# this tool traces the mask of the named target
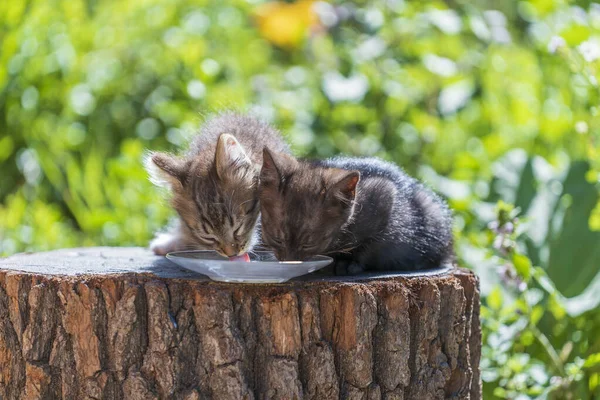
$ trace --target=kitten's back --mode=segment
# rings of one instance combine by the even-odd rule
[[[395,183],[399,188],[412,185],[419,181],[409,176],[399,167],[395,164],[385,161],[375,157],[344,157],[340,156],[316,162],[323,167],[346,169],[345,170],[359,170],[362,178],[378,177],[387,179]]]
[[[234,136],[240,143],[253,162],[260,165],[262,162],[262,156],[263,148],[267,146],[274,151],[278,152],[289,153],[289,147],[283,138],[280,132],[268,124],[253,116],[242,114],[232,111],[226,111],[213,116],[203,123],[201,130],[192,140],[187,156],[190,157],[204,157],[208,158],[205,164],[210,164],[210,158],[214,157],[217,141],[220,135],[224,133],[228,133]]]
[[[356,201],[360,204],[359,213],[356,217],[355,230],[365,229],[358,224],[371,224],[381,218],[381,212],[370,206],[375,203],[383,204],[387,202],[392,203],[385,232],[376,241],[385,242],[390,241],[409,245],[405,247],[400,246],[389,254],[390,258],[412,260],[415,269],[434,267],[451,260],[453,256],[452,241],[452,215],[445,201],[433,191],[414,178],[409,176],[397,165],[373,157],[363,158],[336,157],[328,160],[318,161],[318,165],[349,170],[358,170],[361,175]],[[394,193],[384,190],[386,181],[391,183],[395,189]]]

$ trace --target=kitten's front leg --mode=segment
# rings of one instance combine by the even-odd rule
[[[355,261],[353,261],[348,265],[347,270],[347,274],[350,275],[357,275],[361,274],[365,272],[365,266]]]
[[[150,243],[149,248],[157,255],[165,255],[170,252],[189,249],[191,245],[188,239],[188,235],[183,231],[181,223],[177,221],[178,222],[167,230],[169,231],[157,233],[154,239]]]
[[[345,259],[335,259],[333,265],[333,270],[335,275],[338,276],[343,276],[347,275],[348,265],[349,265],[351,260]]]
[[[150,249],[157,255],[165,255],[170,252],[177,250],[179,243],[177,236],[171,233],[159,233],[150,243]]]
[[[334,272],[336,276],[348,276],[357,275],[362,273],[366,270],[363,265],[352,259],[336,259],[333,266],[334,268]]]

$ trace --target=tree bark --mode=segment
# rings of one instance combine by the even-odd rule
[[[472,273],[458,268],[442,275],[413,277],[372,277],[365,279],[320,278],[286,283],[253,285],[217,283],[188,272],[163,259],[138,248],[90,248],[14,256],[0,261],[0,399],[338,399],[481,399],[479,363],[481,342],[478,281]]]

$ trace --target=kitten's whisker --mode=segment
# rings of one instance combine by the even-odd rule
[[[243,202],[238,206],[241,207],[247,203],[252,201],[255,199],[250,199],[248,200],[247,200]]]
[[[207,250],[207,249],[196,246],[191,245],[189,246],[185,246],[181,248],[182,250],[180,251],[186,251],[190,250],[197,251]]]
[[[358,246],[353,246],[355,247],[350,247],[342,248],[334,250],[329,251],[324,254],[342,253],[347,253],[349,254],[351,250],[355,249]]]

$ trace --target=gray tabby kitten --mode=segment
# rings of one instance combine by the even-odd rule
[[[337,158],[319,161],[305,161],[265,149],[260,179],[259,196],[261,207],[262,235],[265,244],[272,247],[280,260],[302,260],[318,254],[328,254],[335,258],[336,272],[340,274],[361,272],[367,270],[413,270],[435,268],[453,260],[452,221],[451,212],[443,200],[412,177],[407,176],[398,166],[373,158]]]
[[[215,250],[225,256],[234,256],[246,253],[258,241],[256,227],[260,209],[258,201],[258,181],[264,146],[276,152],[289,152],[288,147],[278,131],[267,124],[249,116],[228,112],[215,116],[207,121],[193,140],[187,153],[180,157],[158,152],[151,153],[146,160],[146,167],[150,174],[151,182],[171,190],[171,203],[179,215],[177,223],[166,233],[159,233],[150,245],[155,254],[163,255],[168,252],[187,249]]]

